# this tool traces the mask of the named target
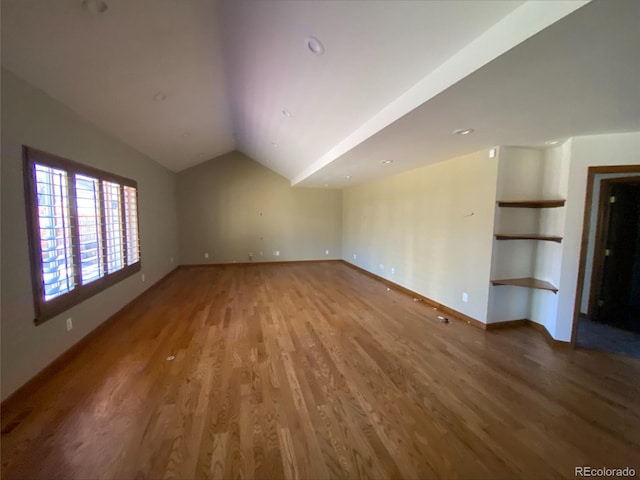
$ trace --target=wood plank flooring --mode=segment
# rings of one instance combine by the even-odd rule
[[[540,333],[526,327],[485,332],[459,321],[439,323],[436,311],[337,261],[305,264],[182,268],[136,302],[94,338],[59,371],[28,395],[13,396],[2,408],[2,478],[138,479],[149,478],[375,479],[420,478],[574,478],[574,466],[640,468],[640,360],[581,350],[552,350]]]

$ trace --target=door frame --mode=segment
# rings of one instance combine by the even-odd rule
[[[640,176],[630,175],[629,176],[613,178],[605,178],[600,180],[600,196],[598,204],[597,221],[596,225],[592,271],[590,282],[589,295],[589,300],[587,312],[587,317],[591,318],[595,311],[598,295],[602,287],[602,279],[604,271],[604,257],[599,253],[605,248],[608,242],[610,210],[608,199],[611,195],[613,184],[622,183],[636,183],[640,182]]]
[[[588,247],[588,240],[591,220],[593,192],[594,188],[595,178],[596,174],[621,173],[640,174],[640,165],[619,165],[615,166],[594,166],[588,168],[587,185],[584,208],[582,240],[581,243],[577,287],[576,291],[571,336],[571,345],[575,349],[577,338],[578,324],[585,280],[586,263]],[[600,215],[598,213],[598,222]],[[595,236],[598,237],[598,231]],[[592,270],[592,279],[593,277],[593,268]],[[590,298],[590,305],[592,299]]]

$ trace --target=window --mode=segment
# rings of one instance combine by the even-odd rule
[[[23,147],[25,185],[36,324],[40,324],[140,270],[140,252],[137,201],[137,185],[135,181],[102,171],[28,147]]]

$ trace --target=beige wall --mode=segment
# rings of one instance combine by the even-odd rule
[[[479,152],[418,169],[376,182],[350,188],[344,191],[343,216],[343,259],[483,322],[487,317],[497,176],[497,158],[490,159],[488,150]],[[462,302],[462,292],[468,293],[468,302]]]
[[[340,259],[342,208],[342,194],[341,190],[321,189],[291,188],[289,181],[238,152],[232,152],[186,170],[177,174],[177,198],[180,233],[180,261],[184,264],[218,263],[328,259]],[[209,259],[205,258],[204,253],[209,253]]]
[[[172,269],[171,256],[177,261],[177,225],[175,205],[175,175],[143,155],[97,129],[57,102],[9,72],[2,70],[2,166],[1,269],[2,395],[4,399],[67,349]],[[39,326],[35,327],[27,241],[26,218],[23,189],[21,148],[23,144],[134,179],[138,182],[142,270],[146,277],[146,283],[141,282],[141,274],[134,275]],[[73,317],[73,330],[66,332],[65,319]]]

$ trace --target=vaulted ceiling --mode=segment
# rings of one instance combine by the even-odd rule
[[[631,0],[603,1],[420,1],[132,0],[2,0],[2,64],[94,124],[176,172],[236,148],[299,185],[341,187],[442,160],[496,144],[543,146],[546,141],[575,135],[640,130],[640,2]],[[474,128],[470,135],[453,135],[452,130]]]

